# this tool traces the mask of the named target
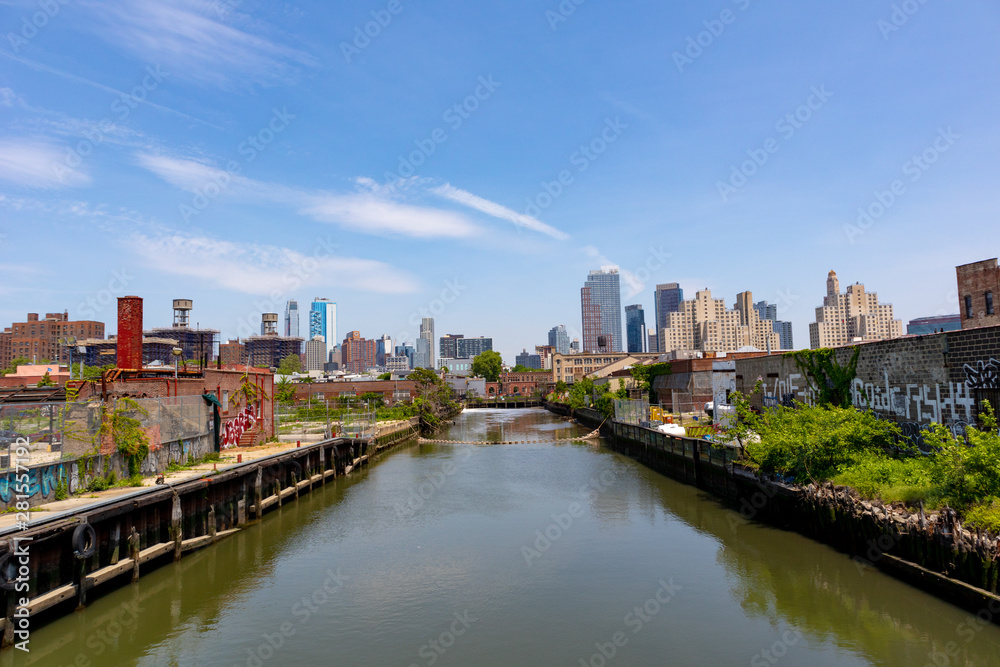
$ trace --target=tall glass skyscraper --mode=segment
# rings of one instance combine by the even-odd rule
[[[581,290],[581,302],[583,326],[583,352],[623,352],[624,345],[622,326],[620,288],[620,278],[618,269],[612,268],[606,271],[602,270],[591,271],[584,286]]]
[[[552,347],[555,353],[562,354],[569,354],[570,350],[570,340],[565,325],[558,325],[550,330],[548,334],[548,345]]]
[[[656,286],[654,297],[655,331],[657,340],[659,341],[661,330],[667,327],[667,319],[668,313],[680,311],[682,302],[684,301],[684,294],[678,283],[669,283]],[[661,348],[655,351],[662,353],[668,351]]]
[[[284,335],[290,337],[300,337],[300,325],[298,305],[296,300],[288,300],[286,304],[285,315],[285,320]]]
[[[337,304],[324,298],[316,298],[311,304],[309,316],[309,338],[312,339],[316,336],[323,336],[326,343],[327,360],[338,344],[337,333]]]
[[[417,343],[417,355],[426,354],[426,359],[422,356],[420,366],[432,369],[435,368],[435,337],[434,318],[422,318],[421,320],[419,337]],[[427,341],[427,347],[425,351],[420,345],[419,339],[423,339]]]
[[[628,353],[643,353],[647,351],[646,347],[647,341],[644,313],[644,308],[640,305],[627,305],[625,309],[626,319],[627,349]]]

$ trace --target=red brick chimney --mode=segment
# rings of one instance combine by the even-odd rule
[[[142,338],[143,310],[143,299],[137,296],[127,296],[118,298],[118,316],[117,357],[116,364],[119,369],[130,370],[141,370],[143,357]]]

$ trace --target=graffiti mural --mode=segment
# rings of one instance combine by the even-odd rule
[[[968,387],[975,389],[1000,389],[1000,363],[997,359],[991,358],[987,363],[981,360],[977,361],[975,367],[969,364],[964,366]]]
[[[221,448],[226,449],[238,446],[239,440],[243,433],[254,425],[257,420],[253,406],[247,406],[241,413],[226,423],[224,431],[221,438]]]

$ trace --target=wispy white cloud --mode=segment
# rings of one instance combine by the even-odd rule
[[[141,154],[136,157],[139,164],[178,188],[192,193],[200,191],[208,184],[225,183],[225,194],[247,201],[256,201],[291,206],[299,213],[320,222],[336,224],[344,228],[363,233],[420,238],[460,238],[473,236],[478,228],[463,215],[452,211],[403,203],[391,199],[385,192],[371,190],[349,193],[337,193],[299,189],[231,175],[213,166],[195,160],[181,159],[161,155]]]
[[[152,102],[148,99],[141,99],[130,94],[98,82],[21,57],[10,54],[0,50],[0,56],[37,70],[119,96],[119,100],[128,100],[129,106],[136,104],[142,104],[173,115],[218,129],[222,128],[174,109]],[[24,108],[34,111],[50,112],[30,107],[19,98],[15,98]]]
[[[220,240],[204,236],[177,234],[150,235],[136,234],[124,242],[128,249],[148,267],[167,274],[204,280],[216,287],[253,295],[265,295],[276,291],[287,291],[308,287],[340,288],[388,294],[402,294],[416,292],[420,284],[414,276],[391,265],[378,261],[331,254],[335,247],[318,247],[314,253],[308,255],[283,247]]]
[[[182,0],[171,2],[159,0],[120,0],[114,3],[98,2],[85,2],[99,25],[97,32],[113,45],[129,51],[146,61],[172,68],[172,74],[215,87],[234,88],[246,83],[266,85],[296,79],[301,67],[316,65],[315,59],[302,51],[281,45],[265,37],[233,27],[232,22],[242,16],[235,11],[229,12],[224,23],[218,9],[223,3],[199,0]],[[254,32],[261,32],[263,27],[256,23]]]
[[[496,218],[510,221],[517,226],[545,234],[559,240],[565,240],[569,238],[567,234],[553,227],[530,216],[524,215],[498,204],[448,184],[431,189],[432,193],[444,198],[474,209]]]
[[[0,139],[0,179],[24,186],[48,189],[86,185],[90,182],[89,176],[79,170],[66,167],[64,163],[64,152],[55,145],[45,140],[15,139]]]
[[[600,269],[605,271],[612,270],[618,270],[619,274],[627,289],[624,295],[626,299],[630,299],[644,290],[646,286],[635,274],[628,270],[621,268],[619,264],[614,263],[595,247],[589,245],[581,248],[585,255],[596,260],[600,265]]]

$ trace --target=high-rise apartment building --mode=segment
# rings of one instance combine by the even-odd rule
[[[458,357],[457,350],[457,341],[465,337],[460,334],[448,334],[441,337],[439,341],[439,356],[442,358],[453,359]]]
[[[298,304],[296,300],[288,300],[286,303],[284,329],[284,336],[296,337],[300,337],[300,322]]]
[[[486,351],[493,350],[493,339],[490,337],[474,337],[470,338],[461,338],[456,341],[456,352],[457,358],[473,358]]]
[[[622,329],[620,286],[620,277],[617,268],[591,271],[584,286],[581,290],[581,304],[583,327],[583,352],[622,352],[624,344]]]
[[[426,359],[421,359],[424,363],[417,367],[423,367],[431,369],[435,367],[435,357],[434,353],[436,346],[434,324],[434,318],[421,318],[419,338],[423,339],[427,341]],[[418,342],[417,353],[420,354],[419,339]]]
[[[554,349],[555,353],[562,354],[569,354],[570,342],[569,336],[565,325],[558,325],[550,330],[548,334],[548,345]]]
[[[362,338],[359,331],[351,331],[341,344],[341,356],[342,360],[341,369],[350,373],[361,374],[372,368],[376,367],[376,341]]]
[[[426,368],[431,369],[433,361],[432,349],[427,338],[420,336],[416,341],[412,364],[412,368]]]
[[[515,364],[520,365],[533,370],[542,370],[542,360],[540,355],[536,354],[532,354],[523,349],[521,354],[516,355]]]
[[[777,304],[770,304],[766,301],[761,301],[754,304],[753,307],[757,312],[760,320],[767,320],[771,321],[773,330],[779,334],[781,350],[794,350],[791,322],[777,320]]]
[[[643,306],[637,304],[625,306],[626,325],[627,351],[631,353],[643,353],[648,351],[647,348],[646,331]]]
[[[41,321],[37,313],[29,313],[25,322],[15,323],[5,332],[3,348],[3,357],[0,361],[0,368],[6,367],[14,358],[23,357],[39,363],[45,360],[52,362],[69,362],[69,348],[59,341],[74,338],[78,340],[93,339],[105,339],[104,323],[93,321],[70,321],[67,312],[62,313],[47,313]]]
[[[231,340],[227,343],[220,343],[219,348],[219,357],[220,363],[224,366],[244,365],[248,363],[248,358],[246,345],[238,340]]]
[[[647,334],[648,341],[648,345],[647,349],[651,352],[659,351],[658,338],[657,331],[653,328],[649,328]]]
[[[656,286],[654,297],[655,333],[667,326],[667,315],[672,312],[678,312],[684,299],[683,289],[676,283],[669,283]],[[650,352],[657,351],[650,347]],[[659,352],[665,352],[665,350],[660,349]]]
[[[309,339],[313,339],[318,335],[324,337],[328,359],[333,354],[337,339],[337,304],[324,298],[316,298],[310,306],[309,321]]]
[[[303,362],[303,370],[307,371],[323,371],[328,360],[326,349],[326,343],[322,336],[317,336],[305,342],[305,350]]]
[[[667,314],[667,326],[660,330],[658,341],[661,354],[676,351],[734,352],[745,346],[751,346],[760,349],[779,349],[780,339],[769,320],[761,320],[752,306],[752,293],[746,292],[738,294],[736,307],[728,311],[724,299],[712,299],[711,290],[697,291],[695,299],[683,301],[679,310]]]
[[[841,293],[837,274],[830,270],[827,281],[827,293],[822,306],[816,309],[816,321],[810,324],[810,347],[815,348],[845,346],[858,341],[874,341],[902,337],[902,321],[893,319],[893,306],[889,304],[880,304],[877,293],[868,293],[860,282],[849,286],[845,293]]]

